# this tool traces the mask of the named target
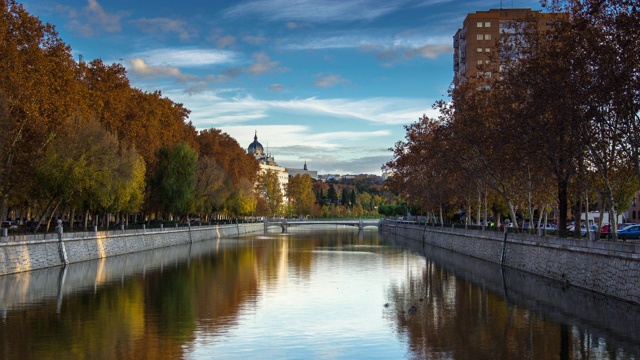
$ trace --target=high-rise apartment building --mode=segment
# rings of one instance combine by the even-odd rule
[[[479,11],[468,14],[463,23],[463,27],[457,31],[453,38],[454,56],[454,84],[459,83],[469,78],[491,78],[499,76],[501,55],[497,47],[497,41],[501,34],[507,34],[514,35],[518,27],[514,26],[514,22],[518,22],[531,17],[535,13],[539,13],[538,26],[545,26],[551,18],[551,14],[543,14],[538,11],[527,9],[492,9],[488,11]]]

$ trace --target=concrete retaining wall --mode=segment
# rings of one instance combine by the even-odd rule
[[[568,239],[509,233],[505,239],[505,234],[475,230],[425,227],[410,224],[386,222],[381,225],[381,231],[399,236],[421,243],[428,244],[463,254],[534,274],[609,296],[640,304],[640,245],[576,239]]]
[[[148,250],[211,239],[239,236],[243,234],[260,232],[264,231],[264,223],[252,223],[250,224],[234,224],[214,226],[205,226],[159,229],[69,233],[63,234],[62,241],[68,262],[73,263]],[[64,264],[60,243],[57,234],[48,234],[44,235],[30,235],[6,237],[0,238],[0,275],[3,275],[62,265]]]

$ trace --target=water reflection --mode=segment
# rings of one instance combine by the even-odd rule
[[[519,273],[438,249],[405,243],[393,237],[382,240],[377,232],[351,230],[295,231],[197,243],[32,272],[0,277],[0,298],[3,317],[0,326],[0,359],[76,358],[137,359],[216,358],[368,358],[543,359],[638,358],[640,313],[637,307]]]
[[[390,236],[386,239],[391,243],[408,248],[426,257],[426,267],[420,272],[411,274],[404,288],[394,289],[394,299],[405,308],[410,304],[417,307],[415,313],[398,312],[398,326],[408,331],[413,353],[420,358],[444,355],[449,358],[517,359],[521,358],[542,359],[616,359],[637,358],[640,353],[640,307],[577,288],[567,286],[536,276],[511,269],[504,269],[494,264],[438,248]]]

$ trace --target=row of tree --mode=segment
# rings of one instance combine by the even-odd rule
[[[233,138],[215,128],[198,132],[188,120],[189,110],[165,97],[158,91],[149,93],[132,87],[121,64],[107,65],[98,59],[87,63],[74,61],[69,47],[59,38],[53,25],[43,23],[14,0],[0,0],[0,143],[0,218],[5,219],[10,214],[20,214],[23,219],[41,221],[63,212],[75,219],[75,214],[84,214],[85,225],[90,218],[95,222],[104,214],[144,213],[146,218],[193,214],[207,215],[217,213],[250,214],[255,207],[254,184],[257,178],[259,166],[254,157],[246,153]]]
[[[357,192],[355,186],[344,186],[337,190],[335,185],[321,182],[314,182],[308,174],[298,174],[289,178],[288,183],[283,190],[278,179],[278,174],[273,170],[268,169],[259,176],[257,188],[260,195],[256,213],[277,216],[304,217],[310,216],[315,217],[351,217],[374,216],[379,213],[379,205],[388,201],[395,201],[391,197],[385,199],[379,195],[371,193],[367,191]],[[261,205],[263,198],[265,203]]]
[[[420,207],[423,213],[442,219],[463,208],[469,222],[473,217],[478,224],[492,216],[508,215],[516,225],[523,220],[542,223],[553,208],[560,229],[564,229],[571,216],[580,220],[580,212],[595,207],[617,219],[616,214],[629,206],[640,184],[640,7],[636,1],[614,0],[558,0],[541,2],[548,13],[543,21],[536,11],[528,18],[512,22],[513,30],[502,35],[496,44],[502,57],[493,59],[501,64],[500,77],[468,79],[450,90],[451,102],[439,101],[433,106],[441,112],[438,118],[423,117],[417,122],[406,126],[406,137],[393,148],[394,157],[384,168],[394,173],[389,186]]]

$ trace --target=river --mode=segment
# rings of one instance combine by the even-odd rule
[[[381,236],[375,229],[361,232],[351,228],[325,230],[290,230],[288,234],[271,233],[208,241],[24,273],[0,277],[1,322],[0,327],[0,358],[5,359],[452,359],[640,359],[640,307],[438,249],[403,243],[402,239]]]

